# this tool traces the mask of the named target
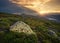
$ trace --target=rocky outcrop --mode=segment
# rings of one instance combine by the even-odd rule
[[[22,33],[21,32],[28,34],[35,34],[30,27],[30,26],[25,23],[21,21],[19,21],[17,22],[10,27],[10,31]]]

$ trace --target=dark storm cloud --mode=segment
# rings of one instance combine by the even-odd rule
[[[10,4],[12,3],[8,0],[0,0],[0,7],[4,7],[9,5]]]

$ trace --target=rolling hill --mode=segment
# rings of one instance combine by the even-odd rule
[[[14,43],[12,42],[17,43],[60,43],[60,23],[53,21],[48,20],[41,18],[38,19],[38,17],[28,15],[24,15],[20,14],[22,15],[17,15],[6,13],[0,13],[0,42],[5,43]],[[16,33],[12,32],[9,30],[11,25],[12,25],[18,21],[22,21],[29,25],[31,28],[36,34],[36,36],[32,35],[31,37],[31,35],[27,36],[23,33]],[[27,37],[28,37],[28,38],[27,39]],[[32,39],[31,40],[31,38],[32,38]],[[14,40],[15,40],[15,41],[14,42]]]

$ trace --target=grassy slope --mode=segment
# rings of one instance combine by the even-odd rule
[[[38,41],[42,42],[43,43],[60,43],[59,38],[57,38],[60,36],[60,23],[57,23],[53,21],[49,21],[44,19],[39,19],[34,17],[23,15],[19,16],[17,15],[13,15],[4,13],[0,13],[0,30],[4,30],[9,29],[9,27],[17,21],[23,21],[29,25],[32,29],[33,29],[34,33],[35,31],[38,37]],[[58,37],[55,37],[51,35],[48,34],[49,29],[54,30],[56,33],[58,35]]]

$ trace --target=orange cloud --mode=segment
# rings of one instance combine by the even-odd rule
[[[59,10],[60,8],[58,6],[51,6],[55,4],[56,0],[55,0],[55,3],[54,0],[53,1],[52,0],[10,0],[11,2],[19,5],[23,5],[24,7],[27,7],[27,8],[37,11],[38,13],[42,13],[43,14],[43,13],[50,13],[50,12],[60,12],[60,10]],[[54,4],[53,4],[54,1]],[[51,3],[52,3],[52,4]]]

